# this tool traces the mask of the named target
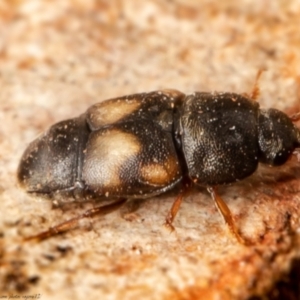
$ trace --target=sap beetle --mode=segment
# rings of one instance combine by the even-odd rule
[[[121,206],[127,199],[138,198],[145,198],[160,194],[171,189],[177,184],[181,184],[182,188],[167,217],[166,221],[172,229],[172,223],[182,200],[193,184],[206,187],[233,234],[241,243],[245,242],[236,229],[229,208],[217,193],[216,187],[243,179],[252,174],[260,163],[276,166],[284,164],[296,148],[300,147],[300,132],[287,115],[275,109],[260,110],[259,104],[250,96],[231,93],[213,93],[197,92],[187,95],[175,90],[163,90],[147,93],[141,93],[108,100],[91,106],[86,112],[78,117],[57,123],[30,144],[22,157],[17,174],[19,183],[27,192],[39,194],[55,199],[73,198],[78,201],[115,199],[115,202],[92,209],[82,215],[53,227],[27,239],[42,239],[67,230],[76,225],[79,219],[108,212]]]

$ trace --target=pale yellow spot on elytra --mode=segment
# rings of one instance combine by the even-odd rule
[[[123,185],[119,177],[120,171],[122,166],[126,165],[129,159],[135,157],[140,152],[141,146],[137,138],[132,134],[126,133],[116,129],[113,129],[102,132],[98,132],[92,133],[87,149],[87,153],[83,170],[83,178],[88,186],[105,189],[113,188]]]
[[[142,166],[140,170],[142,176],[145,181],[150,184],[165,186],[176,180],[180,173],[179,166],[176,158],[171,157],[162,163],[153,163]]]
[[[114,99],[108,100],[94,105],[89,108],[87,114],[87,119],[90,127],[94,130],[106,125],[113,124],[123,119],[127,116],[131,114],[139,108],[141,102],[137,99]]]

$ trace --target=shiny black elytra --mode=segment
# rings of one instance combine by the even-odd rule
[[[160,194],[171,189],[177,184],[182,183],[182,188],[167,218],[167,224],[171,227],[183,197],[186,195],[192,183],[207,187],[230,229],[240,242],[244,243],[234,225],[230,211],[225,203],[216,192],[216,186],[235,182],[252,174],[256,169],[259,162],[274,166],[283,165],[296,148],[300,147],[300,132],[287,115],[275,109],[264,110],[259,108],[259,104],[248,97],[233,93],[207,93],[197,92],[187,96],[177,90],[164,90],[126,96],[109,100],[93,105],[81,116],[54,124],[50,129],[31,143],[23,155],[18,170],[18,181],[30,193],[41,194],[60,201],[69,198],[77,200],[104,199],[117,199],[111,204],[95,208],[76,218],[67,221],[29,238],[43,239],[73,227],[79,219],[110,211],[122,205],[127,199],[138,198],[145,198]]]

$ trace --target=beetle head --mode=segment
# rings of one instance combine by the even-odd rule
[[[259,126],[258,131],[260,154],[259,158],[261,162],[271,165],[281,165],[285,163],[296,148],[300,147],[300,132],[298,128],[293,124],[291,120],[287,115],[280,111],[275,109],[271,109],[267,110],[261,110],[259,117]]]

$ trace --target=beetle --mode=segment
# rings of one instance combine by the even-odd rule
[[[166,219],[168,226],[174,229],[172,224],[182,200],[187,194],[193,184],[206,187],[231,231],[241,243],[245,243],[235,226],[229,209],[217,192],[217,186],[228,184],[244,179],[254,173],[259,163],[277,166],[284,164],[296,149],[300,147],[300,131],[294,124],[295,119],[276,109],[261,109],[256,101],[251,96],[225,92],[197,92],[187,95],[175,90],[162,90],[146,93],[140,93],[107,100],[93,105],[84,113],[78,117],[60,122],[54,125],[30,144],[21,159],[17,173],[19,183],[29,193],[38,194],[62,201],[69,198],[81,201],[115,199],[112,203],[91,209],[82,215],[53,227],[28,239],[36,238],[42,239],[71,228],[80,219],[111,211],[121,206],[129,199],[143,199],[162,194],[180,183],[182,187]]]

